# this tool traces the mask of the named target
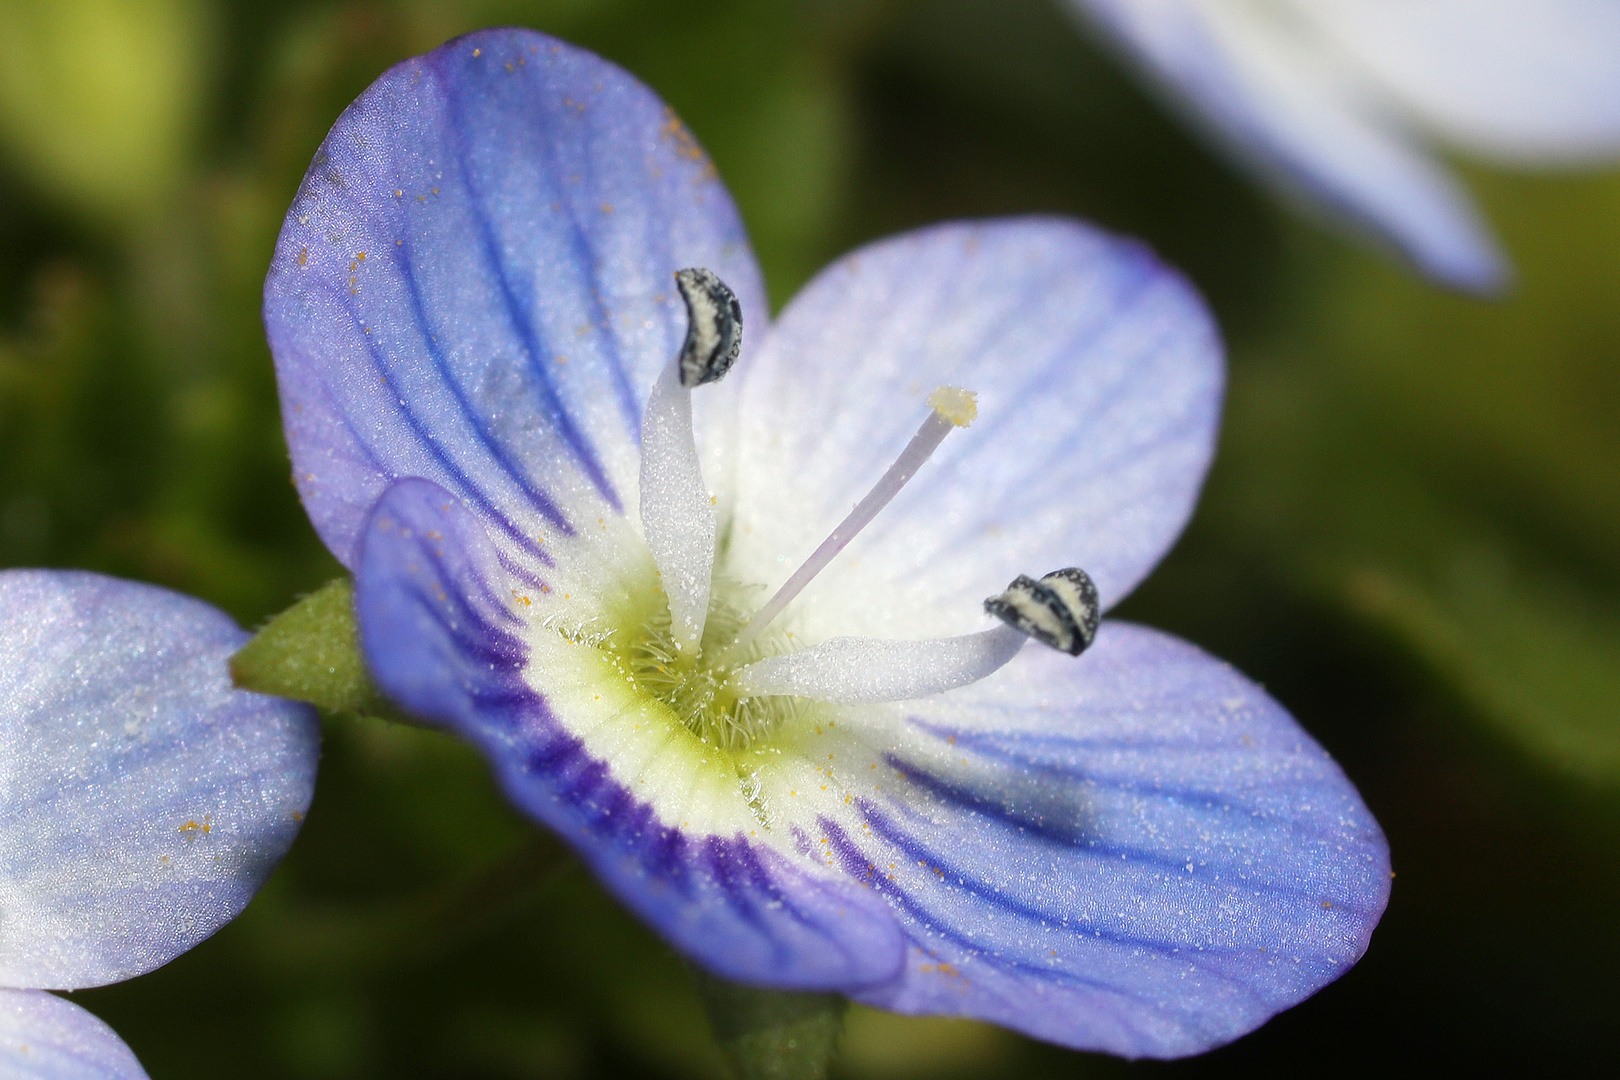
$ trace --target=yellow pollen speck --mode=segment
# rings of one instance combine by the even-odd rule
[[[947,386],[939,386],[928,396],[927,402],[941,417],[957,426],[966,427],[977,417],[976,393],[959,388]]]
[[[481,56],[481,48],[475,48],[473,55],[475,58]]]

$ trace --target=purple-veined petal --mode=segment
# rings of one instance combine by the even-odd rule
[[[319,749],[319,724],[308,706],[233,689],[226,662],[248,637],[223,613],[197,600],[154,587],[75,571],[7,571],[0,574],[0,987],[77,988],[118,981],[158,967],[204,940],[241,911],[288,849],[311,799]]]
[[[363,648],[373,675],[386,692],[407,709],[470,740],[485,752],[510,800],[573,845],[609,888],[685,953],[727,978],[803,988],[847,988],[892,979],[904,952],[899,930],[884,900],[869,888],[804,863],[756,837],[757,826],[732,766],[670,717],[633,700],[622,676],[531,658],[531,642],[564,641],[552,627],[534,635],[519,614],[531,590],[509,576],[477,517],[447,491],[425,480],[407,479],[392,485],[373,511],[360,543],[356,601]],[[647,800],[647,781],[680,787],[686,812],[664,816]],[[544,696],[525,678],[525,667],[544,682]],[[650,776],[637,774],[637,765],[650,763]]]
[[[343,113],[317,155],[284,224],[266,286],[265,313],[298,487],[315,526],[333,552],[348,564],[366,513],[392,479],[419,475],[446,487],[479,513],[502,550],[542,559],[541,548],[636,506],[637,442],[643,407],[657,372],[679,349],[687,320],[672,274],[688,265],[710,268],[730,284],[743,303],[750,336],[769,325],[759,273],[734,205],[693,137],[655,94],[618,68],[585,51],[528,30],[492,30],[469,35],[390,69]],[[718,386],[698,397],[697,413],[724,412],[733,398]]]
[[[1388,93],[1392,106],[1404,110],[1454,144],[1493,158],[1527,164],[1602,161],[1620,156],[1620,6],[1609,0],[1292,0],[1299,17],[1311,21]]]
[[[1171,94],[1172,100],[1239,157],[1293,196],[1388,239],[1426,273],[1453,286],[1487,293],[1501,288],[1510,276],[1506,261],[1463,188],[1419,146],[1400,111],[1345,52],[1283,6],[1199,2],[1195,0],[1067,0],[1125,48]]]
[[[130,1049],[109,1026],[82,1007],[43,991],[0,988],[0,1075],[9,1080],[149,1080],[146,1073]]]
[[[952,434],[914,479],[788,610],[806,642],[842,635],[931,638],[983,629],[989,624],[980,604],[1018,575],[1081,565],[1097,582],[1104,604],[1118,603],[1160,559],[1188,518],[1213,450],[1223,388],[1223,352],[1212,319],[1193,289],[1142,246],[1064,219],[1027,218],[943,225],[874,243],[832,264],[792,301],[743,376],[734,520],[728,534],[725,570],[743,581],[779,586],[881,475],[928,414],[925,395],[943,383],[977,392],[978,419]]]
[[[1029,648],[995,676],[952,694],[849,713],[823,748],[839,763],[838,788],[822,804],[813,838],[829,862],[872,884],[894,904],[913,945],[901,979],[854,994],[861,1001],[904,1012],[972,1015],[1061,1044],[1129,1056],[1175,1057],[1231,1041],[1341,975],[1360,957],[1387,900],[1390,883],[1387,847],[1376,823],[1338,767],[1263,690],[1181,640],[1135,625],[1105,621],[1091,650],[1076,660],[1049,650]]]

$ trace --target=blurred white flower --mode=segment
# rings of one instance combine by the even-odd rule
[[[1170,91],[1172,101],[1217,136],[1228,150],[1289,194],[1387,239],[1429,275],[1452,286],[1485,293],[1500,290],[1512,271],[1468,194],[1434,156],[1441,146],[1508,165],[1576,165],[1620,158],[1620,4],[1610,0],[1065,0]]]

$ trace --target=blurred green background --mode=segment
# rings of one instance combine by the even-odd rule
[[[974,1023],[853,1013],[841,1073],[849,1078],[1410,1073],[1445,1063],[1541,1072],[1596,1066],[1612,1055],[1620,947],[1620,174],[1525,176],[1461,166],[1520,269],[1516,290],[1500,304],[1454,297],[1285,210],[1207,151],[1045,0],[468,0],[0,0],[0,564],[89,567],[198,593],[253,626],[339,571],[307,525],[291,486],[258,310],[263,276],[280,219],[317,144],[342,107],[389,64],[477,26],[519,22],[580,42],[639,74],[686,117],[740,202],[779,306],[824,262],[863,240],[945,217],[1031,211],[1069,212],[1145,238],[1203,288],[1228,335],[1233,375],[1222,451],[1194,524],[1167,562],[1120,613],[1186,635],[1263,681],[1340,760],[1388,831],[1398,874],[1391,906],[1365,960],[1340,982],[1231,1047],[1186,1063],[1133,1065],[1059,1051]],[[295,851],[244,917],[166,969],[127,984],[73,995],[125,1035],[156,1079],[719,1077],[721,1069],[682,964],[496,799],[479,760],[449,738],[334,717],[314,808]]]

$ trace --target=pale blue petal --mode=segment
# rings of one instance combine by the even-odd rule
[[[312,164],[283,228],[266,286],[265,314],[297,484],[318,532],[346,564],[366,513],[391,480],[408,475],[433,479],[478,512],[503,550],[540,558],[536,536],[571,535],[600,516],[634,508],[641,412],[657,371],[680,347],[687,319],[671,275],[688,265],[711,268],[729,283],[745,305],[746,345],[769,323],[759,272],[734,205],[690,133],[652,92],[620,69],[584,51],[531,31],[507,29],[475,33],[390,69],[341,116]],[[718,388],[698,401],[698,412],[723,409],[731,392]]]
[[[130,1050],[110,1027],[82,1007],[40,990],[16,990],[0,988],[0,1076],[7,1080],[149,1080],[146,1073]]]
[[[1429,275],[1460,288],[1490,293],[1504,286],[1511,271],[1467,193],[1423,148],[1382,90],[1337,47],[1281,6],[1201,3],[1190,0],[1068,0],[1072,7],[1088,15],[1170,92],[1173,102],[1210,130],[1227,148],[1290,194],[1388,240]]]
[[[1611,0],[1293,0],[1299,15],[1311,21],[1387,92],[1389,102],[1452,143],[1493,159],[1526,164],[1608,161],[1620,156],[1620,5]]]
[[[678,948],[719,974],[735,979],[810,989],[861,986],[891,978],[901,963],[903,943],[887,904],[871,890],[832,873],[820,872],[738,831],[723,835],[690,830],[664,820],[613,771],[619,763],[593,757],[524,676],[530,628],[512,610],[513,583],[475,515],[441,487],[421,479],[397,481],[380,500],[360,541],[356,601],[365,656],[381,688],[405,708],[462,736],[484,751],[510,800],[572,845],[609,889]]]
[[[903,706],[889,729],[869,727],[865,736],[882,755],[878,781],[819,825],[841,867],[890,898],[913,943],[905,973],[896,983],[856,993],[857,999],[902,1012],[968,1014],[1061,1044],[1129,1056],[1172,1057],[1196,1053],[1236,1038],[1343,974],[1361,956],[1389,895],[1388,849],[1374,819],[1342,772],[1272,699],[1242,675],[1175,638],[1133,625],[1105,621],[1095,646],[1077,661],[1049,650],[1028,649],[1004,670],[972,688]]]
[[[76,988],[118,981],[158,967],[206,938],[241,911],[288,849],[311,799],[319,749],[319,725],[310,707],[233,689],[226,663],[247,637],[225,614],[199,601],[158,588],[87,573],[13,570],[0,573],[0,987]]]
[[[934,638],[986,628],[982,599],[1000,593],[1015,576],[1080,565],[1093,576],[1106,606],[1117,603],[1147,574],[1177,537],[1191,511],[1215,445],[1224,377],[1222,348],[1212,319],[1195,290],[1144,247],[1067,219],[1025,218],[948,224],[884,240],[847,255],[821,273],[785,310],[760,354],[743,370],[735,518],[727,537],[726,573],[774,588],[798,566],[880,476],[930,412],[924,398],[942,383],[978,393],[978,419],[951,434],[910,484],[788,610],[804,641],[846,636]]]

